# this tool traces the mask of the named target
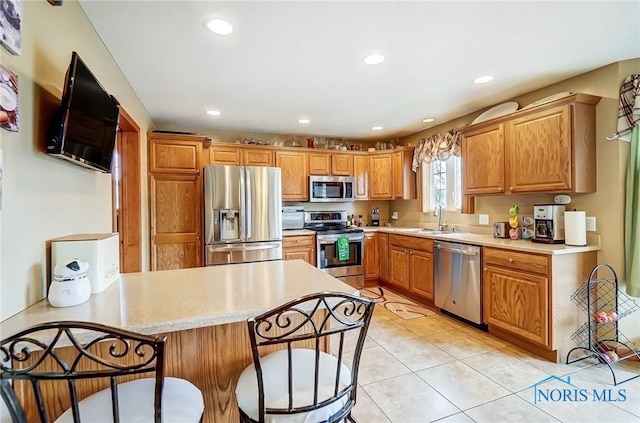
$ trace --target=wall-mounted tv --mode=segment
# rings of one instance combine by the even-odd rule
[[[111,172],[111,166],[117,130],[119,113],[119,104],[115,98],[107,93],[81,59],[77,53],[73,51],[71,62],[66,74],[63,94],[61,104],[51,123],[46,148],[47,154],[70,161],[81,166],[107,173]]]

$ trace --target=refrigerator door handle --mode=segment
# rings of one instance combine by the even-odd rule
[[[247,240],[246,225],[248,214],[246,209],[247,205],[245,184],[247,179],[245,174],[246,168],[242,167],[240,170],[240,187],[239,194],[240,214],[239,218],[240,240],[244,242]]]
[[[250,172],[249,168],[245,167],[243,170],[243,175],[245,175],[245,187],[246,191],[245,196],[245,206],[244,204],[245,216],[244,214],[246,224],[245,228],[245,232],[246,240],[251,239],[252,235],[251,219],[252,217],[252,207],[250,199],[252,199],[252,190]]]

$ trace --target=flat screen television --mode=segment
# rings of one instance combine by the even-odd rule
[[[76,52],[73,52],[71,62],[66,74],[63,94],[60,107],[52,120],[47,141],[46,152],[50,155],[70,161],[81,166],[107,173],[111,172],[111,166],[117,130],[119,114],[119,104],[115,98],[106,91],[87,67]]]

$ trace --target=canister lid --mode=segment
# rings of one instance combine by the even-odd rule
[[[62,263],[57,264],[54,269],[54,273],[53,278],[57,280],[72,279],[85,275],[89,267],[89,264],[80,260],[78,258]]]

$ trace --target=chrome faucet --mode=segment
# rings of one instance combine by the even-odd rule
[[[447,225],[442,223],[442,217],[443,213],[441,204],[437,204],[434,210],[434,212],[433,216],[438,216],[438,230],[441,231],[445,230]]]

